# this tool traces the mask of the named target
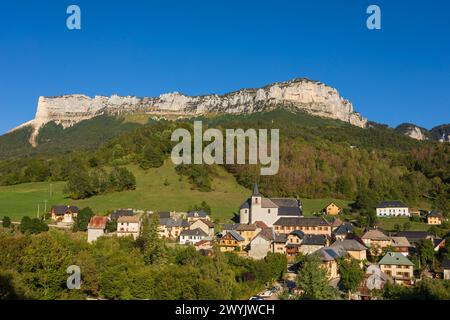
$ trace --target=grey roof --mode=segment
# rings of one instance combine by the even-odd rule
[[[326,245],[326,241],[327,239],[325,235],[305,235],[302,242],[302,245],[321,245],[325,246]]]
[[[266,228],[262,230],[261,231],[255,238],[259,236],[265,239],[270,241],[275,239],[275,234],[272,228]]]
[[[429,232],[425,231],[400,231],[398,232],[397,232],[396,236],[401,237],[405,237],[411,242],[418,242],[423,239],[430,238],[428,237],[432,236]]]
[[[290,234],[294,235],[300,238],[300,239],[304,239],[303,238],[305,235],[303,231],[299,230],[295,230],[290,233]]]
[[[316,217],[281,217],[273,224],[275,225],[290,226],[329,226],[328,222],[322,218]]]
[[[353,225],[349,222],[344,222],[337,228],[332,232],[336,235],[346,235],[353,232]]]
[[[187,217],[194,217],[205,218],[209,215],[203,210],[198,210],[200,211],[191,211],[187,212]]]
[[[112,213],[111,212],[110,218],[113,220],[117,220],[119,217],[124,216],[133,216],[134,214],[133,210],[129,209],[120,209],[118,210],[117,210]]]
[[[254,183],[253,191],[252,193],[252,197],[260,197],[262,196],[259,191],[257,183]]]
[[[274,242],[279,243],[286,243],[287,239],[287,235],[285,234],[275,234],[275,237]]]
[[[279,207],[278,212],[278,216],[298,216],[298,217],[302,216],[302,210],[298,207]]]
[[[73,213],[77,213],[79,212],[79,208],[76,206],[58,205],[54,205],[56,206],[52,206],[52,209],[56,215],[63,215],[69,210]]]
[[[250,205],[251,201],[250,198],[246,200],[240,207],[240,209],[250,209]]]
[[[348,239],[341,241],[337,241],[332,244],[331,247],[335,248],[338,247],[342,247],[344,250],[349,251],[364,251],[368,249],[363,245],[357,241],[352,239]]]
[[[171,216],[170,212],[159,212],[159,215],[160,219],[168,218],[172,217]]]
[[[235,230],[239,225],[239,223],[230,223],[228,224],[223,224],[222,229],[223,230]]]
[[[407,205],[400,201],[382,201],[375,207],[378,208],[402,208],[407,207]]]
[[[186,230],[183,230],[180,234],[180,236],[201,236],[206,237],[207,235],[202,229],[198,228],[191,230],[190,229]]]
[[[187,220],[180,219],[166,218],[162,218],[161,220],[160,218],[160,223],[158,224],[166,226],[167,228],[176,227],[189,227],[189,224]]]
[[[228,234],[229,234],[238,241],[244,241],[245,239],[238,233],[234,230],[230,230],[229,232],[228,230]]]
[[[330,247],[323,247],[312,254],[319,256],[322,262],[326,262],[335,260],[346,255],[347,255],[347,253],[343,248],[337,247],[334,248]]]
[[[299,201],[297,199],[287,198],[270,198],[273,203],[280,207],[299,207],[300,205]]]
[[[440,212],[436,211],[432,211],[427,215],[430,217],[443,217],[443,216]]]

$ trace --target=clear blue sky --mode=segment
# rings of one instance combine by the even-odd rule
[[[409,0],[363,0],[221,1],[217,0],[199,1],[154,1],[34,0],[23,1],[1,0],[0,5],[0,134],[34,117],[38,97],[77,93],[92,95],[110,95],[116,93],[122,95],[155,96],[165,92],[178,91],[191,95],[211,93],[224,93],[245,87],[256,87],[297,77],[306,77],[324,82],[337,88],[344,97],[352,101],[356,109],[371,120],[395,126],[403,122],[412,122],[428,128],[450,121],[450,1],[446,0],[413,1]],[[82,12],[82,31],[69,31],[66,27],[66,8],[71,4],[80,5]],[[371,31],[366,28],[366,8],[371,4],[378,4],[382,11],[382,31]]]

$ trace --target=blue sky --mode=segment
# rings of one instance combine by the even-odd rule
[[[297,77],[306,77],[324,82],[336,88],[355,105],[355,109],[371,120],[395,126],[403,122],[412,122],[428,128],[450,121],[450,0],[413,1],[409,0],[366,0],[224,1],[155,1],[31,0],[18,1],[2,0],[0,6],[0,134],[34,117],[38,97],[77,93],[92,95],[119,95],[156,96],[163,92],[177,91],[192,95],[211,93],[224,93],[246,87],[256,87]],[[82,31],[69,31],[66,27],[66,8],[73,3],[79,5],[82,11]],[[371,31],[366,28],[366,8],[371,4],[380,5],[382,12],[382,31]]]

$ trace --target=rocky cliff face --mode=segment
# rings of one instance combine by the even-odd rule
[[[120,97],[115,95],[110,97],[98,96],[93,98],[83,95],[70,95],[58,97],[40,97],[35,119],[21,126],[32,125],[34,130],[29,142],[34,145],[40,128],[47,123],[53,121],[66,127],[102,114],[117,114],[137,112],[141,112],[161,114],[176,114],[191,116],[209,113],[247,113],[267,111],[280,106],[304,111],[317,116],[341,120],[359,127],[366,127],[367,120],[358,113],[354,112],[352,104],[340,96],[337,90],[322,83],[305,79],[295,79],[287,82],[275,83],[259,89],[244,89],[223,95],[211,95],[190,97],[176,92],[165,94],[155,98]]]
[[[404,123],[396,127],[395,130],[399,133],[407,136],[413,139],[419,140],[420,141],[429,140],[430,136],[430,135],[427,129],[419,127],[419,126],[412,124],[408,123]]]

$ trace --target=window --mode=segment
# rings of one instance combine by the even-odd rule
[[[268,211],[269,215],[271,212],[271,210],[269,208]]]

